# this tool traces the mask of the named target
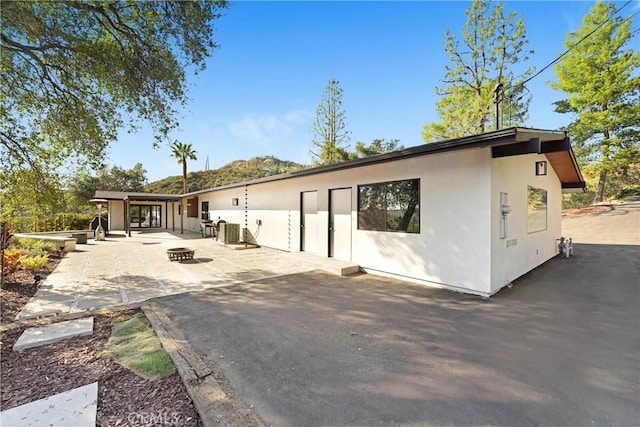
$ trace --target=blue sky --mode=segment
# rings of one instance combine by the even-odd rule
[[[441,83],[448,60],[443,48],[446,29],[459,35],[465,20],[464,12],[471,2],[461,1],[395,1],[305,2],[301,1],[259,2],[231,2],[230,7],[216,24],[216,39],[221,46],[208,61],[207,69],[195,77],[189,76],[191,102],[181,113],[180,130],[173,133],[172,138],[193,144],[199,159],[189,163],[189,171],[204,170],[207,156],[211,170],[234,160],[269,155],[302,163],[309,163],[312,134],[310,129],[325,86],[331,78],[338,79],[343,90],[343,103],[352,146],[358,141],[369,143],[376,138],[396,138],[406,147],[422,144],[421,131],[425,123],[437,121],[435,87]],[[563,52],[565,33],[577,29],[593,2],[573,1],[512,1],[505,3],[506,10],[516,12],[524,19],[530,48],[535,51],[528,64],[540,69]],[[167,146],[153,150],[150,131],[144,126],[135,134],[122,133],[118,141],[111,144],[107,163],[129,168],[139,161],[144,165],[150,182],[182,172]],[[545,84],[555,76],[551,68],[526,84],[533,96],[527,126],[548,129],[556,129],[569,123],[570,117],[554,113],[552,103],[563,96]],[[626,16],[638,9],[637,3],[625,8],[621,13]]]

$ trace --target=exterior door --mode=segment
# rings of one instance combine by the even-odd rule
[[[351,241],[352,219],[352,199],[351,188],[345,188],[341,189],[331,189],[329,196],[329,256],[340,260],[351,261]]]
[[[300,250],[306,252],[317,253],[318,240],[317,219],[317,191],[301,192],[301,243]]]

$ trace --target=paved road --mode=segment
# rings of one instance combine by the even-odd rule
[[[577,242],[575,258],[551,260],[488,300],[422,287],[374,276],[337,277],[314,271],[190,294],[175,295],[156,300],[226,381],[227,385],[271,426],[378,425],[638,425],[640,418],[640,336],[639,247],[627,240],[628,233],[615,234],[611,224],[636,232],[639,204],[629,204],[599,216],[570,219],[571,233]],[[588,224],[587,240],[577,236]],[[617,217],[624,210],[624,222]]]

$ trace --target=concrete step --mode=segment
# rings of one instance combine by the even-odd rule
[[[44,326],[29,328],[25,330],[13,346],[13,351],[18,351],[53,343],[73,337],[91,335],[93,332],[94,317],[88,317],[74,320],[65,321]]]

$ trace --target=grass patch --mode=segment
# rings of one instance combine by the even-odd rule
[[[163,348],[148,320],[141,312],[130,318],[116,320],[112,327],[112,332],[107,347],[110,352],[115,355],[118,362],[143,377],[149,379],[158,379],[166,377],[175,372],[175,367],[169,355]]]

